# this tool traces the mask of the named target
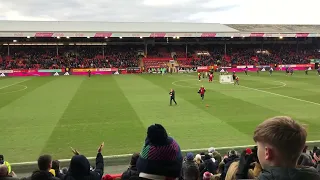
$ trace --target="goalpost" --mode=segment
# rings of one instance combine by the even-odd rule
[[[233,75],[220,75],[219,78],[219,82],[222,84],[230,84],[234,83],[232,76]]]

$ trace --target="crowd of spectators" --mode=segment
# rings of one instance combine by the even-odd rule
[[[257,126],[253,134],[253,138],[257,146],[253,148],[247,148],[241,151],[231,150],[225,154],[221,154],[214,147],[209,148],[207,152],[196,154],[189,152],[183,158],[178,142],[168,135],[164,127],[159,124],[155,124],[148,127],[146,140],[141,152],[133,154],[128,169],[124,171],[121,177],[115,179],[131,180],[138,179],[171,180],[175,179],[184,180],[224,180],[247,179],[272,180],[320,180],[320,150],[316,147],[311,151],[307,150],[306,142],[307,132],[305,128],[289,117],[277,116],[266,120]],[[38,158],[38,169],[34,171],[30,177],[24,177],[21,179],[38,180],[111,180],[116,178],[104,172],[104,160],[102,154],[104,142],[98,148],[97,153],[95,167],[90,166],[88,159],[84,156],[79,154],[78,150],[73,150],[74,155],[71,159],[70,164],[68,168],[59,168],[59,161],[52,160],[51,155],[43,155]],[[22,177],[17,177],[8,162],[4,161],[4,157],[0,155],[0,180],[16,180]]]
[[[186,47],[170,45],[165,46],[157,45],[147,47],[148,53],[144,53],[144,49],[138,46],[122,45],[116,46],[59,46],[58,48],[55,46],[14,46],[8,49],[4,48],[0,49],[0,69],[4,69],[41,68],[45,69],[56,68],[79,68],[130,67],[137,67],[141,65],[140,60],[145,56],[150,59],[165,58],[177,60],[181,65],[198,66],[205,66],[217,64],[222,66],[239,65],[259,65],[282,64],[304,64],[309,63],[309,59],[316,58],[320,58],[319,49],[307,46],[293,47],[289,45],[285,45],[257,47],[253,47],[249,45],[229,45],[225,47],[211,45],[201,46],[192,45],[186,52]],[[144,55],[139,55],[139,52],[143,52]]]
[[[0,53],[0,69],[21,69],[40,68],[44,69],[73,68],[98,68],[121,67],[135,67],[139,66],[139,57],[134,49],[124,46],[125,47],[119,46],[107,47],[103,48],[102,46],[79,46],[72,48],[69,46],[65,46],[57,48],[56,46],[15,46],[10,49],[9,54],[5,52]]]

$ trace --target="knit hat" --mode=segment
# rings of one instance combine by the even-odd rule
[[[189,152],[188,154],[187,152],[186,159],[189,160],[193,160],[194,158],[193,153]]]
[[[147,137],[145,141],[145,144],[140,154],[137,164],[137,168],[139,173],[140,173],[139,177],[145,177],[149,174],[149,177],[156,175],[157,176],[162,176],[168,178],[175,178],[180,177],[181,173],[182,165],[183,160],[180,148],[177,142],[172,138],[168,136],[166,131],[163,126],[159,124],[154,124],[156,125],[152,125],[148,128]],[[151,177],[146,179],[152,179]]]
[[[215,148],[214,147],[210,147],[208,150],[208,153],[212,153],[215,152]]]
[[[249,148],[246,149],[246,154],[248,155],[252,154],[252,150]]]
[[[212,175],[210,172],[205,172],[203,175],[203,180],[210,180]]]

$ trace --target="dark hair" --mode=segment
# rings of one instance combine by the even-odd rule
[[[57,170],[61,169],[60,168],[60,162],[58,160],[54,160],[53,162],[52,160],[52,169]]]
[[[43,155],[39,157],[38,160],[38,166],[39,170],[47,171],[50,167],[50,165],[52,162],[52,157],[49,155]]]

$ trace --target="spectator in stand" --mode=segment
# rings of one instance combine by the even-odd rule
[[[58,179],[63,180],[65,175],[60,172],[60,162],[58,160],[54,160],[53,162],[52,160],[52,168],[55,172],[55,177],[60,178]]]
[[[320,174],[313,168],[297,168],[297,162],[305,146],[307,134],[306,130],[299,124],[289,117],[284,117],[280,116],[272,118],[266,120],[259,125],[257,127],[254,133],[254,137],[253,138],[256,143],[258,147],[258,157],[261,165],[263,169],[262,173],[258,177],[259,180],[277,180],[281,179],[300,180],[320,180]]]
[[[134,177],[139,177],[139,174],[137,170],[137,161],[139,157],[139,153],[134,153],[131,158],[130,164],[128,169],[122,174],[121,179],[124,180],[129,180],[130,178],[136,176]]]
[[[103,142],[98,148],[98,152],[96,158],[96,166],[94,170],[95,171],[91,171],[90,166],[90,164],[88,160],[85,156],[81,155],[76,151],[76,155],[72,157],[68,171],[64,179],[65,180],[101,180],[102,177],[104,172],[104,166],[103,157],[101,153],[102,149],[103,151],[104,144]]]
[[[198,180],[199,176],[200,178],[200,173],[199,168],[195,161],[194,162],[194,157],[192,153],[187,153],[186,157],[182,165],[182,179],[185,180]]]
[[[145,144],[140,154],[137,164],[137,168],[139,173],[139,177],[149,179],[170,179],[179,178],[181,175],[182,164],[183,160],[180,148],[177,142],[173,138],[169,137],[164,127],[159,124],[154,124],[156,125],[151,125],[148,129],[147,133],[147,137],[145,141]]]
[[[9,172],[8,168],[5,164],[1,164],[3,165],[0,165],[0,180],[18,180],[18,179],[13,171],[10,173]]]
[[[199,168],[201,177],[203,177],[203,176],[205,172],[209,172],[213,174],[217,174],[218,166],[218,165],[215,159],[213,158],[208,154],[207,153],[204,157],[203,163],[201,163]]]
[[[320,172],[320,149],[317,149],[314,153],[313,157],[314,157],[315,163],[315,167],[317,170],[319,174]]]
[[[234,150],[232,150],[228,152],[228,154],[227,158],[224,159],[223,162],[225,164],[224,166],[224,170],[221,174],[221,177],[219,177],[223,180],[225,179],[226,175],[231,164],[236,161],[239,161],[239,157],[237,152]]]
[[[38,166],[39,170],[34,171],[31,176],[31,180],[59,180],[59,179],[54,177],[54,173],[53,175],[50,171],[52,167],[52,157],[49,155],[43,155],[38,158]]]
[[[5,160],[3,155],[0,155],[0,165],[2,165],[2,164],[6,165],[8,169],[8,173],[11,173],[11,166],[9,162],[5,161]]]
[[[216,160],[218,164],[222,161],[222,157],[220,153],[219,152],[214,149],[216,148],[210,147],[208,150],[209,155],[210,155]]]
[[[194,161],[195,161],[198,166],[200,166],[201,163],[203,163],[202,158],[200,154],[197,154],[195,157]]]

